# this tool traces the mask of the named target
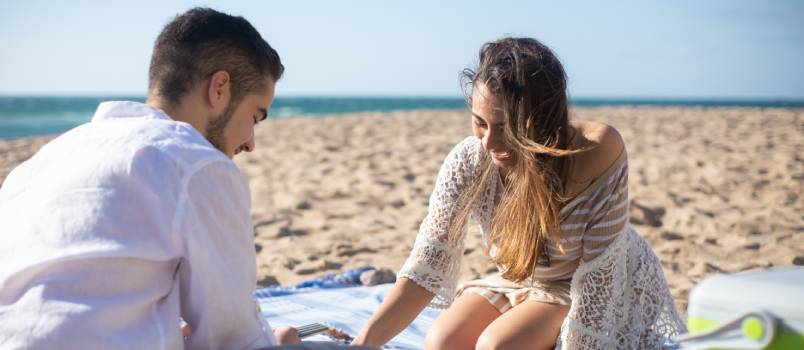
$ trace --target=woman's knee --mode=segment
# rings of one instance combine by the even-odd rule
[[[472,293],[467,293],[458,298],[449,309],[445,310],[435,321],[425,337],[425,349],[473,349],[477,338],[484,329],[500,315],[496,308],[483,297]]]
[[[444,345],[445,341],[445,337],[442,331],[436,328],[431,328],[427,333],[425,337],[424,348],[427,349],[439,349]]]
[[[479,337],[475,346],[475,350],[493,350],[504,349],[503,339],[500,339],[500,337],[495,335],[488,332],[483,332]]]
[[[544,341],[538,341],[535,343],[524,343],[519,339],[502,336],[493,332],[485,331],[479,336],[475,348],[477,350],[526,349],[553,349],[555,342],[547,339],[541,339]]]
[[[432,327],[427,333],[425,339],[425,349],[440,350],[466,349],[471,348],[471,344],[467,343],[467,337],[456,331],[449,331],[440,327]]]

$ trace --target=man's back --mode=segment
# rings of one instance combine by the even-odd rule
[[[183,344],[177,316],[183,315],[194,331],[189,343],[211,348],[223,345],[240,347],[273,343],[266,326],[252,305],[249,292],[254,288],[255,272],[242,266],[255,267],[248,191],[244,176],[231,161],[188,124],[174,121],[157,109],[138,103],[102,103],[93,121],[60,136],[10,174],[0,190],[0,220],[5,228],[0,245],[0,325],[1,347],[180,348]],[[235,322],[243,316],[257,326],[221,335],[214,330],[222,322]],[[228,280],[209,281],[205,276],[228,275]],[[237,298],[238,302],[228,303],[227,298]]]

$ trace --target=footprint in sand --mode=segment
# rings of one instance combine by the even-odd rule
[[[263,287],[273,286],[276,285],[280,285],[279,281],[278,280],[275,276],[268,275],[261,278],[261,279],[257,281],[258,286]]]
[[[667,231],[665,231],[661,233],[661,238],[664,240],[670,241],[679,240],[684,240],[684,238],[681,234],[673,232]]]
[[[761,244],[759,243],[751,243],[743,246],[743,248],[750,250],[759,250],[761,246]]]
[[[642,205],[635,201],[631,201],[631,207],[633,213],[630,217],[630,222],[637,225],[647,225],[653,227],[662,227],[662,218],[667,211],[662,207],[652,208]]]
[[[340,269],[343,265],[343,264],[326,260],[322,260],[316,263],[312,266],[300,268],[301,269],[294,271],[300,275],[307,275],[312,274],[323,271]]]
[[[292,258],[291,258],[284,259],[286,260],[282,262],[282,265],[286,268],[291,270],[296,266],[301,263],[301,261],[297,259]]]
[[[278,238],[290,236],[303,236],[308,234],[308,231],[304,229],[294,229],[288,226],[287,226],[280,228],[279,233],[274,237]]]
[[[376,180],[375,179],[375,183],[382,186],[386,187],[390,190],[392,190],[396,187],[396,183],[392,181]]]
[[[720,273],[725,272],[720,267],[711,263],[707,262],[699,262],[692,268],[688,271],[694,276],[703,276],[708,275],[712,273]]]
[[[373,249],[367,247],[359,248],[355,249],[350,247],[351,248],[343,249],[338,249],[340,250],[337,254],[338,257],[351,257],[358,254],[363,253],[377,253],[377,251]]]
[[[394,208],[398,209],[404,207],[406,203],[405,202],[404,200],[401,199],[395,200],[388,204]]]

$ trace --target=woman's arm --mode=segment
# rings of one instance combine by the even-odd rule
[[[478,139],[471,137],[456,145],[443,162],[428,204],[428,213],[422,222],[409,257],[397,275],[397,281],[385,298],[383,302],[355,339],[354,343],[380,346],[394,337],[412,322],[425,306],[433,302],[438,305],[449,305],[460,268],[463,249],[463,236],[466,231],[464,226],[461,236],[456,238],[457,242],[450,243],[448,237],[451,214],[459,210],[458,199],[467,185],[474,181],[477,165],[478,151],[481,147]]]
[[[430,302],[435,295],[404,276],[396,282],[383,301],[381,305],[366,324],[355,339],[353,344],[380,346],[387,342],[407,327]]]

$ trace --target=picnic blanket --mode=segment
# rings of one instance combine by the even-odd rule
[[[261,308],[263,317],[274,327],[281,326],[299,326],[312,323],[321,323],[346,333],[354,338],[379,306],[392,284],[384,284],[373,286],[363,286],[360,280],[360,274],[374,269],[370,267],[352,270],[336,275],[329,274],[291,286],[272,286],[256,290],[254,296]],[[421,314],[402,332],[385,345],[384,349],[423,349],[426,332],[441,310],[425,308]],[[330,340],[326,335],[316,335],[305,340]]]

